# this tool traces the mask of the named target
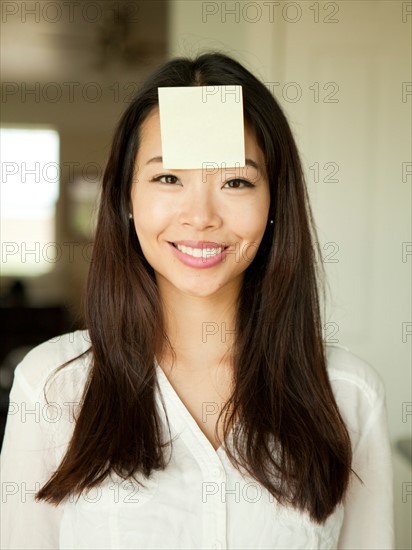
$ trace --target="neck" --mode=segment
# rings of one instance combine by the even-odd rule
[[[177,357],[174,361],[169,347],[165,345],[163,351],[157,358],[163,369],[169,369],[174,364],[173,368],[187,372],[200,372],[223,365],[230,365],[232,361],[232,347],[235,341],[234,334],[236,315],[238,288],[225,288],[210,296],[195,296],[184,293],[168,284],[166,288],[159,283],[159,288],[162,299],[166,333]]]

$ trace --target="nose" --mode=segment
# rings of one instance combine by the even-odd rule
[[[213,227],[218,227],[222,221],[220,216],[216,194],[217,189],[214,188],[211,181],[205,180],[200,169],[187,185],[183,194],[180,207],[179,220],[180,223],[190,225],[200,231]]]

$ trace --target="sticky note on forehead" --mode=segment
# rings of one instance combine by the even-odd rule
[[[158,88],[163,163],[164,168],[177,169],[201,169],[213,162],[219,167],[245,167],[244,124],[242,86],[221,86],[163,87]]]

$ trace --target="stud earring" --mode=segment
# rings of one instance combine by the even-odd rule
[[[270,219],[269,223],[270,225],[274,224],[274,220],[272,219]]]
[[[129,212],[129,219],[133,219],[133,217],[132,213]]]

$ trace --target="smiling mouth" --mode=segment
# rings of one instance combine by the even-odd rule
[[[178,245],[172,242],[168,242],[173,246],[181,252],[190,256],[197,258],[209,258],[213,256],[217,255],[221,253],[230,246],[213,247],[193,248],[182,245]]]

